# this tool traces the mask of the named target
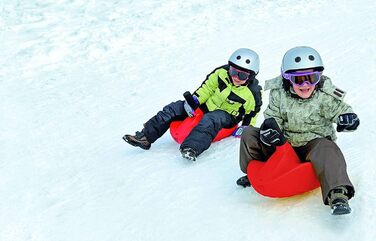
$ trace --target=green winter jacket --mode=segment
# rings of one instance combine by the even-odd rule
[[[334,86],[328,77],[322,75],[319,86],[310,98],[306,99],[302,99],[298,97],[291,86],[287,92],[283,86],[283,80],[280,75],[279,77],[266,81],[265,86],[265,90],[270,90],[269,100],[269,104],[267,108],[264,112],[265,119],[272,117],[277,121],[289,143],[293,146],[301,146],[316,138],[327,137],[334,141],[336,140],[335,130],[332,123],[336,123],[337,117],[341,114],[353,112],[352,108],[342,100],[346,93]]]
[[[225,65],[216,69],[208,75],[206,79],[198,89],[193,94],[197,96],[200,103],[200,108],[205,112],[217,110],[222,110],[231,114],[237,122],[243,121],[242,125],[250,125],[255,126],[257,115],[260,110],[262,103],[261,90],[263,89],[258,84],[258,80],[254,78],[248,82],[248,84],[241,86],[234,86],[228,73],[229,66]]]

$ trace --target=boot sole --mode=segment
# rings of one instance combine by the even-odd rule
[[[133,146],[138,147],[139,147],[145,150],[149,150],[150,148],[151,147],[146,147],[137,142],[133,142],[133,141],[127,139],[126,134],[124,137],[123,135],[123,140],[127,143]]]
[[[251,184],[249,183],[250,184],[246,183],[248,184],[240,183],[235,183],[239,186],[242,186],[244,188],[251,187]]]
[[[337,206],[335,209],[332,209],[332,215],[342,215],[349,214],[351,213],[351,209],[352,208],[348,207],[342,205]]]
[[[239,181],[242,179],[238,179],[236,182],[236,183],[238,186],[242,186],[243,188],[250,187],[251,187],[251,183],[249,181],[247,182],[243,181]]]
[[[186,154],[182,154],[182,157],[191,161],[196,161],[196,158],[193,157]]]

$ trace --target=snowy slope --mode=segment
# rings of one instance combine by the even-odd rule
[[[0,241],[52,241],[217,240],[221,241],[234,240],[376,240],[376,190],[375,186],[376,164],[374,156],[376,133],[375,125],[376,57],[375,2],[370,0],[348,1],[333,0],[223,1],[201,0],[184,1],[48,0],[0,0]],[[196,163],[189,163],[181,158],[177,145],[167,133],[147,152],[125,144],[121,138],[124,133],[132,133],[167,103],[182,98],[183,91],[196,89],[208,73],[217,66],[225,64],[231,52],[240,47],[252,48],[260,54],[261,70],[258,77],[261,81],[278,75],[282,57],[285,51],[297,45],[309,45],[321,52],[326,68],[325,73],[340,87],[348,91],[346,99],[360,116],[361,126],[357,132],[340,134],[338,142],[347,158],[349,175],[356,188],[356,197],[349,202],[354,211],[351,215],[340,217],[331,216],[328,208],[322,204],[320,190],[291,198],[271,199],[260,196],[252,189],[243,189],[236,186],[235,181],[242,174],[238,166],[239,139],[231,138],[213,144],[211,148],[200,156]],[[265,92],[264,103],[268,100]]]

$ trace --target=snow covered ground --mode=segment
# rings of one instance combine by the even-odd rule
[[[375,240],[376,234],[376,162],[374,157],[376,133],[375,123],[376,63],[376,3],[371,0],[346,1],[248,0],[135,1],[131,0],[0,0],[0,241],[79,241],[192,240],[290,240]],[[262,82],[279,74],[280,63],[285,50],[298,45],[307,45],[316,48],[321,54],[326,67],[325,73],[341,88],[347,90],[347,102],[351,104],[362,120],[358,132],[339,134],[338,142],[347,158],[349,175],[356,188],[356,197],[349,202],[354,211],[348,216],[332,216],[328,207],[322,204],[319,190],[291,198],[273,199],[262,197],[251,188],[245,189],[236,186],[235,181],[242,174],[238,166],[239,139],[229,138],[214,144],[194,164],[182,159],[177,145],[167,133],[147,151],[132,147],[123,142],[121,135],[139,130],[144,122],[166,104],[181,98],[184,91],[196,89],[211,70],[225,63],[230,54],[237,48],[248,47],[259,53],[261,60],[261,70],[258,78]],[[268,100],[265,92],[264,97],[265,108]],[[262,114],[257,123],[262,122]]]

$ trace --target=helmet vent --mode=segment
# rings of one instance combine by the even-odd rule
[[[250,49],[245,48],[241,48],[233,52],[233,53],[228,60],[228,65],[232,65],[238,69],[242,70],[247,72],[252,71],[257,74],[259,71],[259,57],[257,53]]]
[[[311,69],[324,70],[324,66],[319,53],[314,49],[310,47],[306,46],[298,46],[288,50],[283,57],[282,62],[281,69],[281,73],[287,73],[299,70],[306,70]],[[245,59],[250,59],[252,64],[254,59],[250,58],[241,56]]]

